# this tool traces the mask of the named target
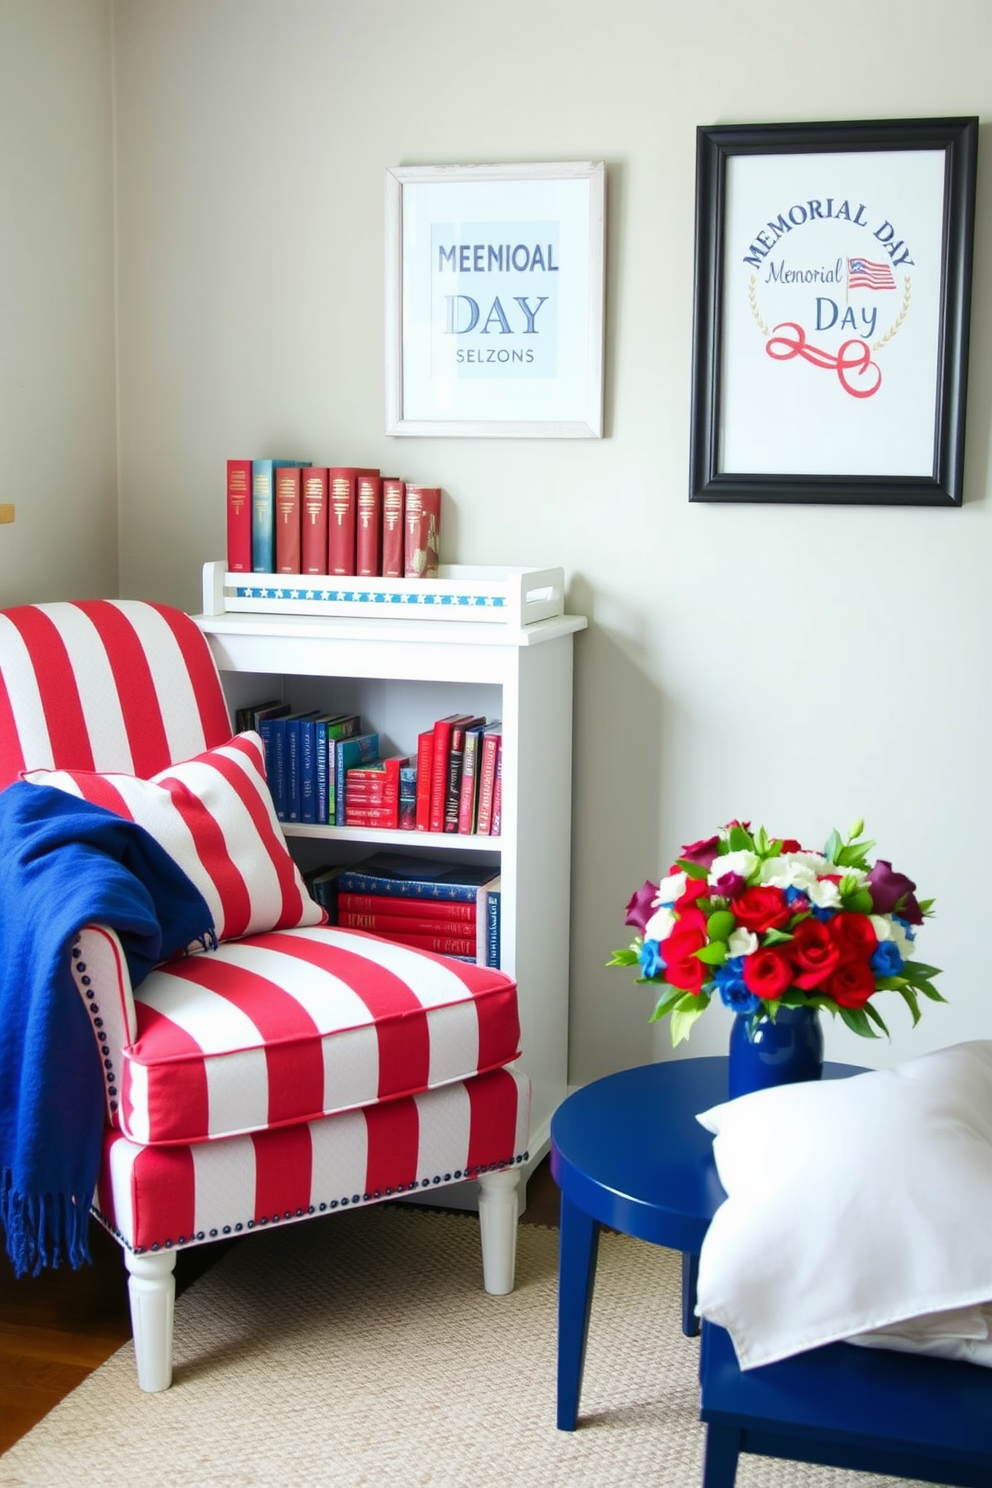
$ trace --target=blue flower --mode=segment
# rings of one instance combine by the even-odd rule
[[[660,975],[665,970],[665,963],[660,952],[660,943],[653,939],[645,939],[640,950],[639,959],[641,975],[648,978]]]
[[[899,974],[904,964],[902,955],[893,941],[887,940],[879,943],[870,961],[870,967],[875,976],[894,976]]]
[[[747,1014],[758,1010],[761,1006],[760,1001],[747,987],[743,979],[743,967],[744,957],[730,957],[715,970],[713,979],[723,1004],[737,1013]]]

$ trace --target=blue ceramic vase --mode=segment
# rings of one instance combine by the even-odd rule
[[[773,1086],[821,1078],[823,1067],[823,1036],[818,1009],[780,1007],[775,1020],[765,1016],[755,1018],[741,1013],[736,1016],[731,1031],[729,1046],[729,1094],[731,1098]]]

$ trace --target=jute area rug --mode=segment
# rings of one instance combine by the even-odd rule
[[[137,1390],[130,1343],[113,1356],[0,1460],[0,1481],[6,1488],[102,1485],[231,1485],[328,1485],[574,1488],[578,1485],[694,1488],[701,1483],[703,1429],[698,1422],[698,1343],[680,1333],[680,1267],[676,1255],[627,1237],[602,1236],[578,1430],[566,1434],[555,1429],[557,1231],[520,1226],[516,1291],[503,1299],[482,1291],[477,1218],[398,1206],[370,1208],[257,1235],[234,1249],[178,1299],[175,1316],[175,1381],[170,1391],[146,1396]],[[897,1480],[747,1457],[738,1471],[738,1488],[880,1488]]]

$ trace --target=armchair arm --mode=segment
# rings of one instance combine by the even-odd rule
[[[137,1033],[136,1015],[127,964],[121,943],[116,933],[105,925],[93,924],[82,928],[72,949],[71,968],[74,982],[86,1009],[100,1052],[104,1076],[104,1087],[108,1124],[119,1126],[117,1113],[120,1096],[124,1048],[135,1040]]]

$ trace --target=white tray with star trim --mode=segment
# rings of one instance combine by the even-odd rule
[[[203,613],[213,615],[231,612],[287,614],[375,619],[432,620],[495,623],[519,628],[564,613],[564,572],[562,568],[479,567],[462,565],[441,565],[437,579],[406,579],[229,573],[223,561],[205,563],[203,574]]]

